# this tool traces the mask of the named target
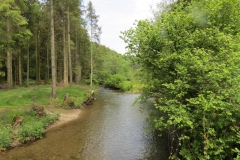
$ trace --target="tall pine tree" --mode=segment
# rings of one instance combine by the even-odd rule
[[[102,27],[99,27],[97,23],[98,23],[98,19],[99,17],[100,16],[96,15],[95,10],[93,6],[91,1],[89,1],[87,8],[87,22],[90,28],[90,39],[91,43],[90,47],[91,53],[90,60],[91,66],[90,81],[90,85],[92,88],[93,74],[93,42],[98,42],[98,43],[100,42],[101,28]]]

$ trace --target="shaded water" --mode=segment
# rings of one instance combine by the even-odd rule
[[[76,120],[56,128],[51,129],[46,133],[44,138],[28,145],[16,148],[0,155],[0,159],[38,160],[46,160],[50,159],[63,160],[139,160],[145,159],[154,160],[166,160],[168,155],[166,145],[166,140],[160,138],[155,134],[146,132],[148,125],[145,120],[147,116],[139,111],[139,108],[145,106],[138,104],[131,106],[135,99],[140,95],[134,94],[127,94],[116,92],[101,88],[97,96],[97,99],[92,106],[84,107],[79,118]],[[152,104],[144,104],[148,106]]]

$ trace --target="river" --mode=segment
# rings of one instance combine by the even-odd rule
[[[147,114],[146,112],[140,112],[140,107],[147,107],[147,105],[152,105],[150,102],[146,104],[136,104],[132,107],[133,101],[140,95],[136,94],[128,94],[101,88],[96,96],[96,100],[93,105],[82,108],[82,111],[78,119],[58,127],[52,129],[45,133],[44,138],[37,141],[8,151],[0,155],[0,159],[13,160],[166,160],[168,156],[166,143],[166,139],[158,137],[156,133],[148,133],[149,124],[146,122]]]

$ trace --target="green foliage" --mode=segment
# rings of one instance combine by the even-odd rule
[[[126,56],[121,55],[110,49],[104,46],[95,44],[93,48],[93,52],[95,53],[94,58],[94,68],[93,80],[95,84],[105,84],[109,77],[115,74],[119,74],[125,77],[126,77],[127,80],[131,80],[132,76],[132,70],[133,70],[130,65],[130,61],[126,58]]]
[[[52,114],[50,115],[46,115],[38,119],[34,118],[30,121],[28,121],[25,123],[19,128],[18,133],[17,135],[20,141],[23,142],[31,140],[33,140],[41,138],[45,128],[49,125],[56,121],[59,117],[60,116],[56,114]]]
[[[117,89],[121,89],[124,81],[125,81],[125,77],[119,74],[115,74],[111,76],[110,76],[106,82],[106,85],[110,87],[116,88]]]
[[[135,55],[142,71],[144,86],[142,98],[145,99],[153,96],[158,99],[155,106],[157,112],[153,120],[156,129],[162,131],[169,130],[171,141],[177,143],[170,148],[170,157],[173,158],[177,156],[187,159],[231,159],[236,157],[232,149],[240,147],[238,138],[235,130],[239,128],[238,122],[240,118],[239,102],[240,98],[239,91],[240,83],[239,70],[240,72],[239,24],[240,6],[239,1],[218,0],[216,1],[212,0],[208,1],[192,1],[190,3],[179,1],[173,5],[172,9],[167,8],[155,22],[149,21],[139,21],[135,29],[131,29],[123,33],[123,39],[127,43],[131,54]],[[163,112],[167,116],[160,116]],[[233,150],[239,154],[238,149]]]
[[[45,128],[59,119],[59,114],[49,114],[51,115],[47,115],[41,118],[41,122],[43,123],[43,127]]]
[[[131,86],[133,86],[131,81],[123,81],[122,85],[121,86],[121,90],[126,91],[131,91],[133,87]]]
[[[132,90],[133,82],[134,80],[136,83],[136,77],[133,77],[136,75],[137,67],[136,70],[132,64],[131,58],[128,57],[117,53],[114,51],[104,46],[98,45],[95,44],[94,49],[94,53],[96,53],[96,55],[94,59],[94,67],[93,82],[96,84],[101,84],[110,87],[123,90],[124,91],[128,91]]]
[[[6,127],[0,127],[0,150],[6,148],[11,144],[12,140],[11,133],[12,135],[12,128],[8,126]]]
[[[42,137],[42,134],[44,130],[44,126],[42,122],[38,121],[32,121],[34,122],[25,123],[19,128],[18,132],[18,136],[20,141],[23,142],[31,140],[34,140]]]

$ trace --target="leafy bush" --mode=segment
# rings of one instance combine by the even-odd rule
[[[44,130],[44,126],[42,122],[37,121],[33,121],[35,122],[27,123],[25,124],[20,127],[18,131],[18,136],[20,141],[23,142],[36,139],[41,138],[42,134]]]
[[[122,84],[121,89],[124,91],[128,91],[132,90],[132,82],[130,81],[124,81]]]
[[[11,138],[12,134],[12,128],[10,127],[1,127],[0,130],[0,150],[6,148],[10,145],[12,141],[12,136]]]
[[[43,117],[42,117],[40,121],[42,122],[44,128],[55,122],[57,119],[58,121],[59,115],[55,114],[52,115],[47,115]]]
[[[115,74],[113,75],[112,75],[109,77],[105,83],[106,86],[118,89],[122,89],[123,83],[125,81],[125,77],[119,74]]]

